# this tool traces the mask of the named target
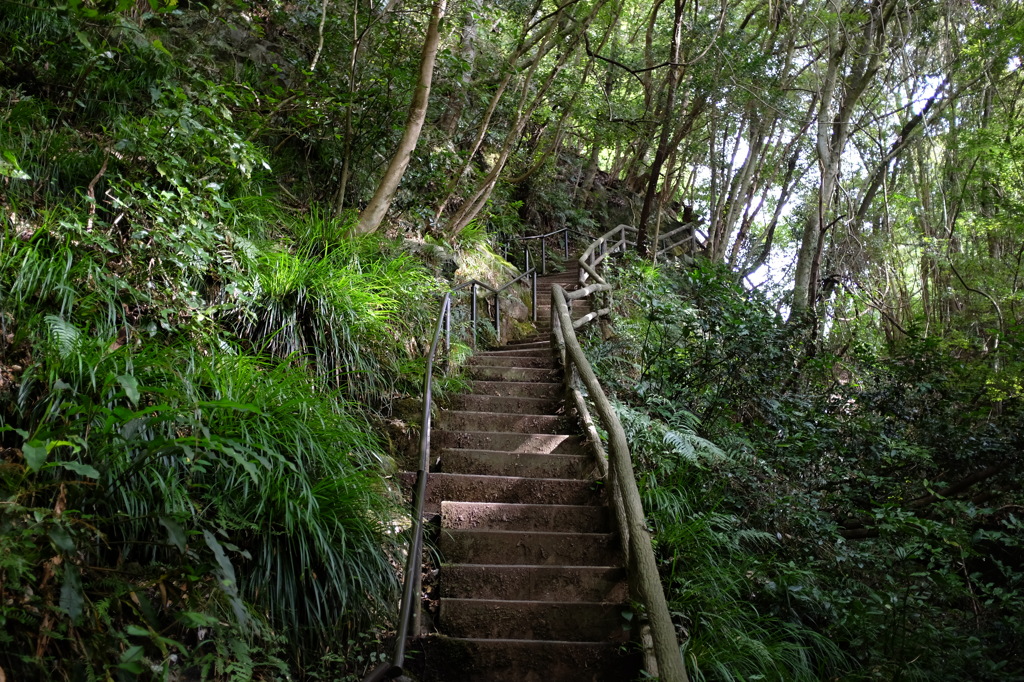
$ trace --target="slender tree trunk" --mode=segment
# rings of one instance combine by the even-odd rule
[[[356,92],[357,83],[356,72],[359,55],[361,51],[363,33],[359,29],[359,5],[358,0],[353,3],[352,16],[352,36],[353,40],[348,71],[349,102],[346,106],[342,151],[343,157],[341,175],[336,197],[334,213],[336,217],[341,215],[344,207],[348,181],[351,174],[351,161],[352,141],[354,136],[353,117],[353,98]]]
[[[665,90],[665,105],[663,109],[663,122],[657,150],[650,170],[647,189],[637,228],[637,250],[641,257],[647,257],[649,253],[648,232],[647,223],[655,203],[655,196],[659,181],[661,169],[668,155],[672,129],[671,123],[675,104],[676,91],[681,77],[682,68],[679,64],[681,56],[681,39],[683,12],[685,0],[674,0],[674,13],[673,30],[670,53],[670,65]]]
[[[854,43],[842,29],[834,29],[829,43],[834,46],[829,55],[825,76],[819,89],[820,101],[817,124],[816,143],[820,180],[816,208],[806,220],[796,264],[790,320],[796,321],[806,317],[815,303],[818,276],[824,245],[824,234],[834,222],[829,222],[834,197],[838,184],[842,158],[850,133],[850,126],[854,111],[861,97],[876,74],[883,54],[887,26],[896,6],[895,0],[876,0],[869,9],[869,18],[864,24],[862,39]],[[840,71],[849,53],[853,53],[853,62],[849,75],[840,78]],[[841,90],[841,99],[837,110],[834,114],[831,107],[837,83]]]
[[[529,25],[525,29],[518,47],[508,61],[511,65],[502,78],[492,97],[488,107],[480,123],[474,140],[459,171],[452,177],[446,188],[443,199],[437,206],[435,212],[435,220],[439,219],[454,195],[460,182],[469,170],[473,159],[482,144],[490,125],[494,112],[512,80],[513,76],[524,71],[528,74],[524,86],[525,90],[540,63],[558,41],[552,38],[559,26],[558,21],[548,20],[543,31],[539,31],[531,36]],[[520,60],[531,49],[539,44],[538,50],[527,64],[519,64]]]
[[[571,27],[575,32],[571,40],[563,46],[558,60],[527,107],[529,77],[523,89],[515,120],[506,137],[498,158],[488,174],[471,196],[451,218],[445,232],[450,236],[457,235],[483,210],[524,127],[533,113],[544,100],[556,78],[583,41],[583,36],[599,12],[609,0],[598,0],[592,7],[588,16],[581,21],[574,22]],[[534,68],[539,63],[535,59]]]
[[[476,15],[480,10],[480,0],[468,0],[464,9],[466,16],[461,35],[460,55],[466,66],[459,80],[459,85],[454,88],[448,99],[448,105],[437,126],[451,137],[455,134],[468,97],[467,93],[471,85],[477,52],[476,45],[478,26]]]
[[[433,7],[424,42],[421,57],[419,79],[411,102],[405,130],[394,155],[372,199],[360,215],[357,225],[353,229],[353,234],[367,234],[376,231],[385,216],[396,193],[419,138],[426,115],[435,61],[440,38],[439,23],[445,12],[446,0],[438,0]]]

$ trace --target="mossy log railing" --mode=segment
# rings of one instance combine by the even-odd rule
[[[552,288],[552,332],[564,370],[567,389],[597,451],[598,467],[607,484],[625,556],[631,591],[646,610],[653,642],[654,662],[648,657],[648,672],[657,675],[662,682],[688,682],[688,677],[662,586],[635,478],[628,442],[618,416],[604,392],[576,337],[575,330],[593,320],[609,314],[612,287],[598,272],[598,266],[609,254],[626,248],[628,226],[620,225],[593,242],[579,259],[580,288],[569,293],[557,285]],[[601,293],[604,307],[594,302],[594,311],[576,321],[572,320],[569,308],[570,302]],[[608,435],[609,450],[606,454],[578,383],[584,386]]]

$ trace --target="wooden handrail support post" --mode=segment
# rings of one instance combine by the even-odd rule
[[[572,397],[591,439],[596,445],[599,457],[598,466],[609,482],[612,503],[626,556],[630,582],[646,609],[650,625],[657,668],[656,674],[662,682],[688,682],[688,677],[662,586],[633,469],[627,438],[616,413],[600,384],[576,337],[575,329],[579,324],[572,321],[567,301],[583,298],[593,293],[610,291],[612,287],[596,270],[596,266],[608,255],[625,243],[627,227],[621,225],[594,242],[579,259],[582,283],[592,278],[595,283],[567,294],[560,286],[552,286],[552,330]],[[576,376],[584,385],[608,434],[609,450],[606,461],[596,430],[582,395],[572,384]],[[609,313],[607,308],[586,317],[595,319]],[[594,251],[604,245],[610,245],[598,256]]]

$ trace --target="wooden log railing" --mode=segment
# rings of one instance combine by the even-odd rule
[[[578,341],[575,330],[591,321],[610,314],[612,287],[599,272],[598,267],[609,255],[627,248],[629,227],[620,225],[594,241],[579,259],[580,288],[568,293],[558,285],[552,287],[552,333],[563,368],[567,390],[596,449],[599,470],[606,482],[623,548],[632,594],[646,609],[652,643],[646,654],[648,672],[664,682],[688,682],[687,674],[661,582],[634,473],[628,442],[618,416],[604,392]],[[593,312],[575,321],[570,317],[570,302],[594,296]],[[606,454],[580,387],[584,387],[608,436],[608,450]]]
[[[670,254],[678,248],[683,248],[685,252],[691,255],[704,249],[707,245],[708,235],[701,230],[698,222],[690,222],[678,226],[668,232],[659,234],[657,238],[658,246],[656,253],[656,258],[661,258]],[[629,246],[635,246],[635,237],[637,229],[631,226],[619,226],[625,228],[629,238],[625,243]]]

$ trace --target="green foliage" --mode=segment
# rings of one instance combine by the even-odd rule
[[[328,208],[304,206],[286,187],[278,197],[281,178],[302,174],[322,192],[333,170],[309,162],[309,147],[296,149],[278,129],[284,116],[302,122],[296,138],[308,144],[339,122],[337,101],[319,104],[299,96],[301,68],[246,59],[244,80],[223,53],[239,34],[265,48],[259,24],[235,25],[245,8],[214,4],[165,13],[171,6],[80,2],[60,11],[30,2],[0,5],[0,86],[0,434],[0,668],[9,679],[132,679],[139,677],[270,680],[331,668],[318,660],[336,644],[385,624],[394,604],[397,501],[385,481],[393,466],[371,423],[394,396],[419,392],[423,369],[414,359],[427,331],[436,279],[399,244],[375,239],[346,240],[347,218],[335,220]],[[332,664],[353,671],[355,661]]]
[[[430,312],[421,304],[436,288],[435,282],[411,257],[376,239],[346,240],[320,252],[302,243],[310,237],[300,226],[299,252],[278,251],[270,243],[264,246],[247,278],[234,293],[235,304],[228,315],[240,336],[282,359],[298,353],[309,357],[315,370],[337,386],[344,386],[351,397],[379,403],[392,397],[398,365],[410,349],[402,342],[424,332]]]
[[[1021,534],[1018,506],[1020,404],[1012,395],[1012,370],[994,370],[984,358],[956,343],[914,338],[883,356],[874,345],[850,345],[840,357],[821,350],[808,357],[802,330],[779,324],[772,309],[733,284],[731,275],[705,266],[683,270],[632,263],[618,272],[619,338],[591,343],[590,356],[624,404],[620,411],[631,438],[636,465],[671,600],[689,640],[688,664],[707,679],[765,679],[933,680],[955,675],[968,679],[1015,680],[1023,674],[1011,651],[1020,650],[1024,572],[1019,561]]]
[[[751,527],[737,511],[730,511],[730,479],[758,475],[764,464],[739,452],[731,455],[694,433],[695,419],[685,414],[672,426],[642,411],[619,404],[617,409],[631,444],[645,510],[654,533],[655,546],[665,579],[670,606],[686,636],[684,654],[694,680],[820,680],[844,668],[844,660],[835,644],[826,637],[787,615],[760,612],[758,603],[786,597],[817,581],[813,575],[792,565],[775,565],[770,558],[777,545],[776,535]],[[779,594],[776,584],[784,580],[791,584]]]
[[[285,364],[265,364],[237,354],[198,354],[187,348],[148,346],[134,353],[112,349],[111,339],[94,339],[55,317],[49,320],[52,340],[44,360],[24,370],[17,408],[4,419],[23,426],[3,437],[10,443],[4,489],[8,522],[15,528],[29,528],[38,510],[55,510],[70,535],[60,541],[65,571],[79,570],[78,582],[61,592],[69,625],[100,619],[99,608],[128,617],[134,591],[161,592],[142,626],[181,638],[195,637],[195,627],[182,629],[175,621],[177,611],[211,612],[251,635],[277,633],[293,645],[316,646],[335,636],[338,612],[348,612],[353,625],[389,600],[394,588],[384,523],[394,512],[374,472],[382,460],[365,421],[310,376]],[[73,642],[96,670],[118,645],[105,626],[86,644]],[[123,574],[104,578],[104,566],[127,565]],[[11,638],[28,640],[35,633],[31,628]],[[32,568],[45,571],[44,562],[36,558]]]

